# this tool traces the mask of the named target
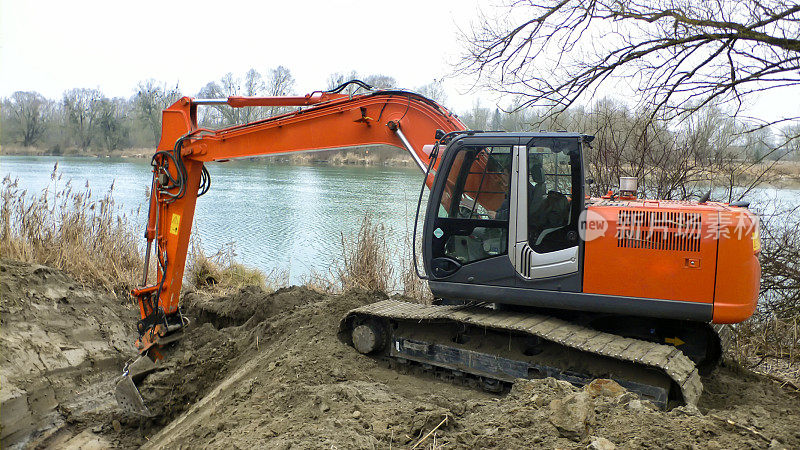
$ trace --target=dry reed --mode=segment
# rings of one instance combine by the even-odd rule
[[[761,289],[758,308],[754,316],[742,323],[735,325],[736,341],[732,355],[743,365],[757,371],[784,376],[793,372],[796,382],[800,373],[800,221],[799,208],[795,205],[784,206],[780,204],[762,202],[762,207],[766,210],[774,210],[770,215],[761,215],[761,232],[762,250],[759,256],[761,264]]]
[[[266,274],[256,269],[250,268],[236,261],[236,255],[232,244],[225,245],[215,254],[208,256],[202,250],[199,239],[193,239],[185,276],[189,287],[199,290],[213,291],[217,293],[235,291],[247,286],[257,286],[265,290],[273,290],[288,284],[288,273],[278,272]]]
[[[757,371],[784,376],[791,372],[795,375],[786,378],[792,378],[795,382],[800,380],[800,315],[786,318],[779,318],[770,313],[760,313],[742,323],[735,325],[735,341],[732,350],[733,357],[741,364]]]
[[[51,266],[66,271],[83,283],[101,286],[119,293],[125,292],[136,284],[136,280],[142,268],[142,261],[137,246],[138,240],[126,215],[118,211],[113,200],[114,183],[101,198],[94,198],[88,182],[82,190],[75,189],[69,180],[63,182],[56,163],[51,174],[50,184],[37,196],[31,196],[18,186],[18,180],[7,177],[2,180],[0,215],[0,244],[2,248],[2,257]]]
[[[359,289],[368,291],[389,292],[393,290],[393,276],[394,270],[389,259],[389,252],[385,236],[387,231],[383,225],[374,223],[372,217],[367,214],[363,219],[359,231],[354,240],[347,240],[342,234],[343,257],[341,266],[336,269],[337,278],[342,290]]]
[[[301,277],[301,285],[317,292],[327,294],[336,294],[341,293],[341,287],[336,275],[334,275],[334,271],[330,270],[327,272],[322,272],[314,271]]]
[[[409,234],[407,234],[403,256],[401,260],[401,272],[402,294],[403,296],[414,300],[419,303],[428,304],[432,303],[433,298],[426,281],[420,278],[417,274],[417,268],[414,264],[414,260],[415,252],[412,251],[412,240]],[[421,264],[419,264],[419,271],[425,272]],[[421,254],[417,250],[416,255]]]

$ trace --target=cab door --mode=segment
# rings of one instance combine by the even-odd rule
[[[543,135],[530,140],[516,152],[518,176],[512,190],[512,196],[515,200],[515,219],[510,228],[512,239],[512,248],[509,255],[519,277],[517,286],[550,290],[581,291],[580,265],[582,248],[578,233],[579,217],[584,208],[583,177],[581,158],[581,139],[577,136],[560,137]]]
[[[516,277],[514,268],[509,257],[509,224],[514,201],[511,197],[512,177],[515,154],[519,141],[519,137],[492,137],[485,134],[460,138],[448,145],[434,183],[426,215],[423,245],[426,270],[431,280],[474,285],[514,287]],[[431,289],[436,291],[436,285],[432,282]]]

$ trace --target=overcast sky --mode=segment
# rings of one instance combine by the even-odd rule
[[[412,88],[429,83],[452,72],[451,64],[459,54],[458,27],[468,27],[477,10],[476,2],[471,0],[379,2],[353,1],[283,1],[279,2],[209,1],[68,1],[0,0],[0,97],[18,90],[35,90],[51,98],[59,98],[64,90],[75,87],[101,88],[107,96],[131,96],[138,81],[150,78],[179,84],[184,93],[194,95],[205,84],[230,71],[239,76],[252,67],[262,72],[279,64],[288,67],[295,78],[297,91],[303,93],[325,88],[330,73],[355,71],[364,75],[379,73],[393,76],[401,87]],[[458,94],[466,89],[464,80],[447,81],[449,106],[461,109],[469,108],[473,100]]]
[[[491,10],[493,4],[484,0],[326,1],[170,1],[0,0],[0,97],[18,90],[35,90],[50,98],[59,98],[64,90],[76,87],[100,88],[107,96],[131,97],[138,82],[150,78],[179,85],[184,94],[195,95],[202,86],[229,72],[242,76],[251,66],[262,73],[280,64],[289,68],[295,78],[298,94],[325,88],[330,73],[356,71],[361,75],[382,74],[393,76],[401,87],[412,89],[451,74],[460,53],[459,30],[469,30],[480,9]],[[495,99],[489,93],[467,93],[472,78],[454,76],[444,81],[448,96],[445,105],[460,113],[468,110],[479,95],[484,106],[494,106]],[[794,89],[788,98],[785,91],[766,94],[751,106],[750,115],[766,118],[797,112],[800,89]]]

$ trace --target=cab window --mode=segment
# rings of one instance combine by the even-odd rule
[[[528,243],[538,254],[562,249],[577,245],[577,234],[571,231],[577,231],[577,205],[574,205],[574,188],[580,181],[580,167],[576,142],[572,145],[564,145],[563,139],[543,139],[532,142],[528,149],[527,159],[528,171]]]
[[[434,229],[434,257],[446,256],[455,259],[464,264],[507,253],[511,162],[512,158],[511,147],[465,147],[460,149],[456,156],[448,174],[439,207],[438,215]]]

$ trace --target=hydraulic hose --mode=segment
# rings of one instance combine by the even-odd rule
[[[439,142],[437,141],[430,155],[429,163],[423,181],[418,198],[417,208],[416,208],[413,231],[412,238],[412,256],[415,272],[418,278],[422,280],[429,280],[428,276],[420,273],[418,265],[416,250],[416,242],[418,221],[421,203],[425,188],[432,169],[435,165],[436,160],[438,156],[439,146]]]

